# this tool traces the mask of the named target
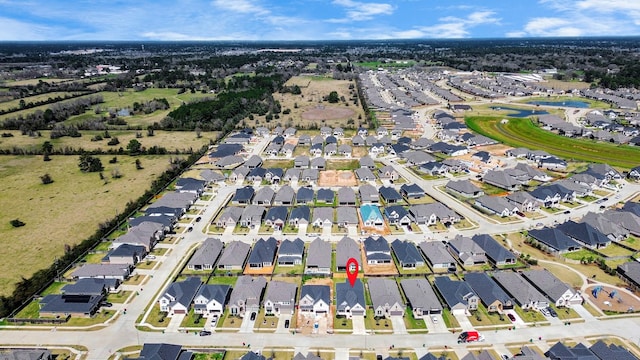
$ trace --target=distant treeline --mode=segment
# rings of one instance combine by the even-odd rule
[[[82,114],[91,106],[104,102],[102,95],[89,95],[91,96],[82,97],[69,101],[56,103],[52,104],[49,108],[44,111],[38,110],[25,116],[20,116],[6,119],[2,122],[0,128],[8,130],[20,130],[25,132],[49,129],[53,128],[56,123],[65,121],[72,116]]]
[[[198,151],[189,156],[187,160],[181,159],[172,160],[172,166],[158,177],[147,191],[135,201],[127,202],[124,212],[101,224],[96,232],[91,236],[77,245],[67,248],[64,255],[48,268],[37,271],[31,278],[21,278],[11,296],[0,296],[0,317],[7,317],[11,312],[27,302],[36,294],[50,284],[60,271],[67,268],[77,261],[90,250],[99,244],[108,234],[127,221],[132,214],[150,201],[180,174],[206,153],[208,147],[204,146]]]
[[[207,131],[217,131],[221,130],[228,131],[234,128],[237,123],[247,116],[254,114],[262,116],[266,115],[270,112],[279,112],[280,108],[273,98],[272,93],[278,91],[286,80],[280,73],[271,75],[250,77],[246,76],[233,78],[233,83],[236,91],[231,90],[220,93],[215,99],[211,100],[185,104],[169,113],[167,117],[161,121],[160,126],[164,129],[199,129]]]
[[[19,106],[7,109],[0,109],[0,115],[2,115],[18,111],[32,108],[44,105],[55,103],[60,101],[80,97],[96,91],[88,91],[80,93],[74,93],[66,94],[63,96],[50,97],[46,99],[38,101],[31,101],[27,102],[21,99]]]
[[[125,155],[129,153],[124,147],[115,147],[104,149],[101,148],[97,149],[89,150],[79,147],[63,146],[65,147],[55,148],[46,154],[51,155],[79,155],[85,153],[92,155]],[[142,147],[138,153],[141,155],[173,155],[192,154],[195,150],[192,148],[169,150],[161,146],[154,145],[150,147]],[[44,155],[45,151],[40,146],[25,147],[13,146],[12,148],[4,149],[0,149],[0,155]]]

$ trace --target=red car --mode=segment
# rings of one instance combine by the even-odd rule
[[[515,322],[516,320],[515,316],[514,315],[509,313],[508,315],[507,313],[507,317],[508,317],[510,321]]]

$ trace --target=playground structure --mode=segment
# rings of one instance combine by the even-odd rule
[[[590,291],[592,296],[594,305],[598,306],[602,311],[612,311],[620,313],[625,312],[634,312],[635,310],[640,304],[639,300],[634,296],[626,293],[615,288],[601,285],[597,285],[590,288],[588,291]],[[602,298],[598,302],[598,297],[602,294],[607,296]]]
[[[592,294],[595,299],[597,299],[600,292],[604,292],[607,293],[609,298],[614,299],[616,296],[618,292],[614,289],[610,291],[605,290],[604,287],[599,285],[600,286],[595,286],[592,291]],[[621,297],[619,297],[615,300],[619,303],[622,303],[623,301]]]

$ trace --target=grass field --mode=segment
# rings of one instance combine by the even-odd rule
[[[580,139],[567,138],[542,129],[533,124],[531,120],[522,118],[512,118],[505,124],[501,123],[502,117],[466,117],[465,121],[468,127],[476,132],[494,139],[510,146],[519,147],[524,147],[534,150],[543,150],[566,159],[602,163],[607,163],[613,166],[627,169],[637,166],[637,160],[640,156],[640,149],[624,145],[620,146],[613,144]]]
[[[50,98],[54,98],[59,97],[63,98],[66,96],[72,96],[76,94],[80,94],[85,92],[50,92],[52,93],[40,94],[31,96],[20,99],[12,100],[10,101],[0,102],[0,110],[8,110],[14,108],[19,108],[19,105],[22,100],[27,104],[31,102],[34,103],[42,101],[45,101]]]
[[[103,173],[109,182],[105,184],[96,173],[81,173],[77,167],[78,156],[53,156],[51,162],[43,162],[41,156],[1,156],[0,161],[0,175],[3,185],[0,214],[0,243],[2,243],[4,256],[0,257],[0,295],[8,295],[13,291],[14,285],[22,276],[28,278],[37,270],[48,267],[55,259],[63,254],[65,244],[75,245],[95,232],[99,224],[123,211],[126,203],[137,198],[144,193],[154,179],[167,168],[169,156],[143,156],[137,157],[119,156],[117,164],[108,164],[109,156],[100,156],[105,169]],[[50,174],[54,182],[48,185],[42,185],[39,177],[46,173]],[[14,228],[8,222],[17,218],[26,223],[24,227]],[[111,171],[117,167],[123,176],[118,179],[111,179]],[[134,162],[138,157],[142,162],[143,170],[135,170]]]
[[[596,108],[605,109],[610,108],[610,104],[602,101],[594,100],[582,97],[564,96],[542,96],[538,97],[533,97],[517,101],[517,102],[522,103],[528,103],[534,101],[543,101],[560,102],[579,101],[588,103],[590,108]]]
[[[40,149],[42,145],[45,141],[50,141],[55,150],[62,149],[66,147],[76,148],[82,148],[86,150],[96,150],[101,149],[104,151],[111,149],[125,148],[131,139],[135,139],[137,131],[127,130],[110,130],[109,133],[113,138],[117,137],[120,143],[115,146],[108,146],[109,139],[104,139],[100,141],[90,141],[96,135],[103,135],[105,131],[81,131],[82,136],[78,138],[66,137],[50,140],[50,131],[41,131],[42,137],[33,137],[22,135],[20,131],[16,130],[2,131],[13,134],[13,137],[0,138],[0,149],[11,149],[15,147],[26,149]],[[147,136],[147,131],[141,131],[143,137],[137,139],[144,147],[148,148],[154,146],[164,147],[169,151],[194,149],[192,150],[198,150],[204,145],[208,145],[210,140],[215,140],[220,132],[202,132],[199,139],[194,131],[174,131],[172,132],[157,130],[152,137]]]

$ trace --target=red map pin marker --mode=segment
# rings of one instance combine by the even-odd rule
[[[351,287],[353,287],[357,278],[358,273],[359,265],[357,260],[353,258],[349,258],[347,261],[346,266],[346,270],[349,282],[350,282]],[[353,269],[352,271],[352,267],[353,265]]]

